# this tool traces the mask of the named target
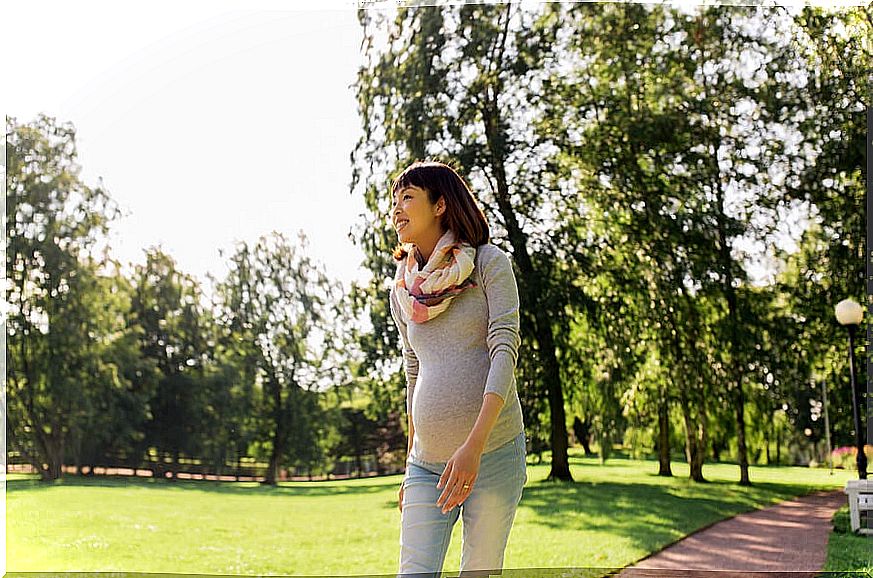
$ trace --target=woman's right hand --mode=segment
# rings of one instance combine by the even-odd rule
[[[404,485],[402,481],[399,491],[398,503],[398,507],[402,514],[402,508],[404,492]]]

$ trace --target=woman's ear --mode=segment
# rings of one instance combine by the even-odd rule
[[[444,214],[446,207],[445,201],[444,197],[440,197],[437,202],[436,205],[436,216],[440,216]]]

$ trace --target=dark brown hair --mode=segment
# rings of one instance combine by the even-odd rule
[[[430,204],[435,204],[440,197],[445,198],[446,210],[441,216],[441,225],[454,233],[457,239],[474,247],[490,242],[490,230],[486,219],[466,183],[451,166],[437,161],[416,161],[406,168],[394,180],[391,188],[392,202],[397,192],[407,187],[413,186],[426,190]],[[400,243],[393,251],[394,258],[399,261],[406,257],[407,252]]]

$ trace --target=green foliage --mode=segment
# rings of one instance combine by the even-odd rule
[[[157,372],[152,360],[141,357],[140,342],[143,329],[131,321],[131,298],[133,291],[132,283],[120,273],[117,263],[113,263],[114,273],[95,276],[96,286],[92,296],[94,308],[92,312],[99,325],[106,328],[105,336],[92,341],[94,360],[98,368],[97,376],[110,375],[111,387],[100,387],[96,381],[88,385],[86,399],[93,399],[91,408],[84,420],[73,424],[74,435],[66,453],[69,463],[75,466],[97,464],[108,457],[123,462],[135,462],[141,457],[149,413],[149,403],[155,390]]]
[[[336,411],[326,412],[317,393],[331,385],[349,381],[335,355],[341,350],[340,333],[344,317],[337,287],[307,255],[305,236],[301,233],[298,245],[292,245],[281,234],[275,233],[260,238],[253,247],[242,241],[230,257],[230,269],[226,278],[216,285],[218,315],[224,332],[222,340],[228,361],[241,366],[252,388],[244,397],[251,400],[251,412],[246,416],[254,431],[255,449],[259,448],[270,458],[266,483],[275,484],[282,464],[310,467],[324,462],[329,444],[337,442],[333,433],[338,419]]]
[[[435,56],[443,52],[445,37],[442,31],[442,11],[436,7],[423,7],[416,9],[398,8],[394,30],[387,35],[378,31],[385,23],[379,11],[358,10],[359,18],[364,34],[363,64],[358,73],[357,89],[359,114],[364,132],[353,153],[351,194],[362,194],[369,216],[354,228],[352,236],[366,256],[363,266],[373,274],[368,285],[352,287],[352,303],[355,313],[368,319],[370,327],[355,331],[352,336],[362,351],[362,362],[355,368],[355,376],[372,401],[366,412],[370,417],[386,419],[389,413],[405,405],[405,381],[399,361],[399,337],[390,314],[386,280],[393,279],[397,266],[390,254],[398,242],[389,215],[391,198],[389,188],[391,178],[410,161],[427,156],[426,145],[438,138],[446,121],[444,109],[437,95],[446,89],[447,64]],[[380,50],[378,44],[388,42],[388,50]]]
[[[556,144],[548,181],[577,194],[578,214],[569,214],[562,227],[598,244],[588,269],[577,269],[575,284],[600,305],[583,332],[603,331],[604,340],[586,351],[578,340],[563,359],[562,371],[585,375],[584,364],[621,364],[626,379],[575,379],[585,387],[574,399],[619,399],[638,429],[663,399],[683,412],[688,458],[698,463],[712,448],[734,448],[742,463],[747,449],[732,442],[741,434],[745,443],[745,417],[754,418],[751,437],[766,446],[785,433],[774,430],[774,414],[786,406],[795,426],[803,430],[809,421],[808,396],[800,393],[812,370],[797,334],[809,328],[784,296],[790,284],[757,288],[745,275],[748,243],[773,246],[788,206],[798,207],[791,191],[797,190],[797,175],[821,165],[829,147],[794,149],[785,145],[785,131],[832,131],[824,140],[836,141],[850,126],[853,135],[863,130],[863,114],[852,114],[853,124],[846,125],[845,111],[860,109],[862,67],[847,63],[837,46],[857,56],[856,62],[869,62],[869,44],[860,41],[871,20],[861,11],[832,13],[818,25],[824,29],[845,21],[847,32],[839,42],[825,35],[816,49],[829,51],[823,66],[808,67],[790,32],[796,24],[781,11],[746,7],[709,7],[686,12],[661,6],[623,5],[595,6],[583,3],[567,7],[552,5],[544,22],[564,21],[573,32],[551,46],[555,57],[543,98],[544,114],[536,119],[539,140]],[[807,112],[825,94],[807,88],[823,86],[840,93],[841,113],[828,121]],[[648,349],[655,349],[664,372],[660,375],[640,363]],[[827,215],[835,225],[850,213],[856,221],[863,212],[862,195],[853,209]],[[856,171],[863,170],[859,158],[836,155]],[[852,227],[850,246],[862,239],[860,227]],[[862,255],[855,253],[852,266],[860,271]],[[609,413],[595,404],[592,409],[608,420]],[[833,301],[823,303],[831,321]],[[809,331],[820,340],[829,332]],[[830,378],[848,373],[843,366]]]
[[[21,124],[7,117],[7,152],[6,275],[9,283],[7,329],[7,397],[11,448],[23,453],[45,479],[59,478],[68,447],[81,450],[93,426],[107,424],[106,405],[114,401],[133,403],[137,396],[115,362],[126,356],[130,346],[117,318],[125,312],[117,297],[106,291],[115,281],[100,277],[108,259],[93,255],[94,245],[106,235],[108,223],[118,214],[105,189],[88,186],[79,179],[74,128],[42,115],[31,123]],[[95,434],[105,443],[115,435],[128,436],[123,424],[113,423],[107,431]]]
[[[785,183],[786,197],[813,207],[809,226],[804,233],[797,253],[783,256],[787,262],[786,270],[779,280],[779,289],[794,319],[793,336],[809,377],[827,383],[834,445],[850,445],[854,442],[848,364],[848,341],[846,331],[835,322],[834,305],[847,297],[865,304],[865,183],[867,179],[865,162],[866,108],[873,98],[869,63],[873,57],[873,9],[868,5],[834,10],[818,7],[805,7],[796,18],[795,47],[808,72],[807,84],[774,96],[771,108],[780,119],[785,119],[799,109],[807,111],[796,123],[803,136],[805,150],[811,149],[818,152],[813,162],[795,148],[791,153],[792,176]],[[821,399],[807,390],[789,410],[798,430],[811,429],[816,440],[824,437],[821,421],[812,420],[809,398]],[[869,320],[865,319],[858,331],[864,333]]]
[[[622,438],[628,424],[652,438],[661,407],[680,414],[686,453],[696,480],[706,456],[738,458],[746,482],[749,461],[773,461],[797,431],[813,430],[812,442],[823,428],[810,410],[810,378],[835,383],[834,424],[840,440],[848,434],[846,369],[837,345],[844,339],[832,322],[832,307],[838,296],[860,295],[864,107],[868,86],[870,7],[836,11],[805,7],[794,19],[787,11],[762,7],[704,7],[687,10],[654,5],[581,3],[516,9],[483,5],[399,9],[392,23],[375,11],[360,11],[367,46],[357,88],[365,133],[354,154],[356,181],[375,217],[360,234],[376,278],[368,293],[376,338],[369,345],[371,371],[395,355],[382,293],[375,289],[393,270],[385,257],[393,239],[387,226],[386,178],[414,157],[448,155],[476,188],[499,244],[505,238],[520,267],[523,342],[530,344],[518,360],[518,380],[526,424],[537,448],[551,435],[549,351],[537,314],[547,310],[562,387],[574,412],[590,420],[604,447]],[[825,232],[794,256],[775,245],[790,232],[786,214],[820,214]],[[747,273],[761,246],[770,262],[789,261],[787,275],[763,286]],[[376,402],[399,404],[403,381],[395,374]],[[841,293],[830,288],[836,279],[849,279]]]
[[[153,363],[158,375],[154,395],[149,401],[150,418],[146,425],[145,447],[156,448],[161,464],[164,455],[171,456],[176,467],[180,453],[190,456],[200,454],[203,449],[200,445],[205,438],[198,435],[206,420],[202,414],[209,401],[203,397],[210,389],[202,387],[209,348],[205,338],[207,320],[201,306],[200,290],[196,280],[180,272],[172,258],[159,249],[146,250],[146,263],[136,267],[134,274],[135,288],[131,301],[132,323],[142,328],[140,347],[142,359]]]
[[[214,311],[204,302],[198,281],[178,269],[172,257],[159,248],[149,249],[129,280],[106,248],[100,256],[96,251],[118,211],[103,188],[91,188],[79,180],[73,127],[43,116],[28,124],[6,121],[9,152],[6,274],[9,279],[8,360],[10,450],[30,461],[44,479],[58,479],[62,465],[91,466],[109,463],[139,467],[147,456],[156,456],[156,476],[162,476],[165,462],[173,471],[197,458],[219,474],[230,463],[260,447],[269,451],[273,481],[281,466],[299,466],[321,474],[332,466],[330,454],[339,441],[337,431],[339,416],[325,391],[351,383],[348,374],[353,352],[344,342],[349,307],[337,289],[308,258],[305,238],[294,248],[279,235],[262,238],[252,249],[243,244],[231,263],[231,272],[219,289]]]
[[[523,30],[516,19],[524,18],[529,25],[530,15],[514,6],[472,5],[453,7],[398,8],[393,22],[380,11],[359,11],[365,37],[364,60],[358,79],[359,108],[365,131],[353,154],[354,176],[352,190],[362,192],[371,216],[357,236],[369,256],[365,265],[375,274],[369,292],[374,331],[390,330],[386,312],[387,293],[380,284],[395,272],[386,255],[394,239],[388,224],[388,196],[385,191],[388,178],[412,160],[429,157],[449,161],[470,184],[488,220],[493,242],[511,252],[518,269],[522,341],[532,345],[520,354],[518,385],[525,418],[534,430],[535,439],[549,438],[550,445],[562,446],[566,439],[564,408],[552,321],[545,313],[550,310],[559,318],[568,294],[551,288],[567,278],[555,258],[556,246],[539,214],[553,199],[542,186],[543,152],[529,141],[529,118],[537,112],[527,103],[537,95],[530,87],[531,77],[538,76],[537,59],[543,56],[536,35]],[[371,347],[366,369],[374,387],[391,393],[373,393],[374,402],[389,402],[399,407],[403,381],[377,376],[388,360],[398,359],[394,337],[385,349]],[[566,463],[558,464],[555,475],[567,477]],[[548,434],[540,417],[548,409]]]
[[[353,194],[362,195],[368,213],[351,234],[364,251],[372,279],[343,296],[305,256],[305,241],[294,247],[278,234],[236,248],[212,309],[202,301],[199,285],[157,247],[128,280],[100,245],[118,211],[102,185],[88,186],[78,175],[74,127],[44,116],[25,124],[7,118],[8,402],[11,450],[25,454],[47,480],[59,476],[62,463],[84,464],[108,457],[136,461],[151,448],[172,457],[197,453],[217,469],[251,451],[270,458],[273,478],[282,465],[327,470],[342,439],[341,387],[366,404],[365,418],[388,425],[405,398],[397,335],[389,313],[386,283],[395,273],[388,187],[392,175],[414,158],[449,159],[472,186],[491,225],[493,241],[514,255],[522,302],[522,341],[517,374],[525,421],[535,452],[559,443],[574,415],[586,423],[603,449],[624,440],[636,455],[648,455],[665,433],[667,454],[684,444],[691,477],[701,479],[706,459],[775,463],[799,460],[824,439],[820,387],[827,386],[834,447],[854,442],[845,330],[834,322],[833,305],[844,297],[864,298],[865,103],[871,102],[871,7],[786,10],[761,7],[701,7],[688,10],[637,4],[550,3],[534,8],[510,5],[400,7],[389,18],[375,9],[359,11],[365,41],[356,89],[364,134],[351,156]],[[755,284],[748,273],[756,248],[781,271],[773,282]],[[797,248],[777,241],[802,228]]]

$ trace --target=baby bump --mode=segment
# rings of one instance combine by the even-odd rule
[[[487,378],[487,367],[484,372],[468,371],[468,375],[448,375],[425,370],[420,372],[413,396],[412,411],[414,426],[417,435],[425,445],[437,444],[441,446],[440,439],[449,436],[458,436],[464,439],[475,423],[482,405],[485,382]]]

